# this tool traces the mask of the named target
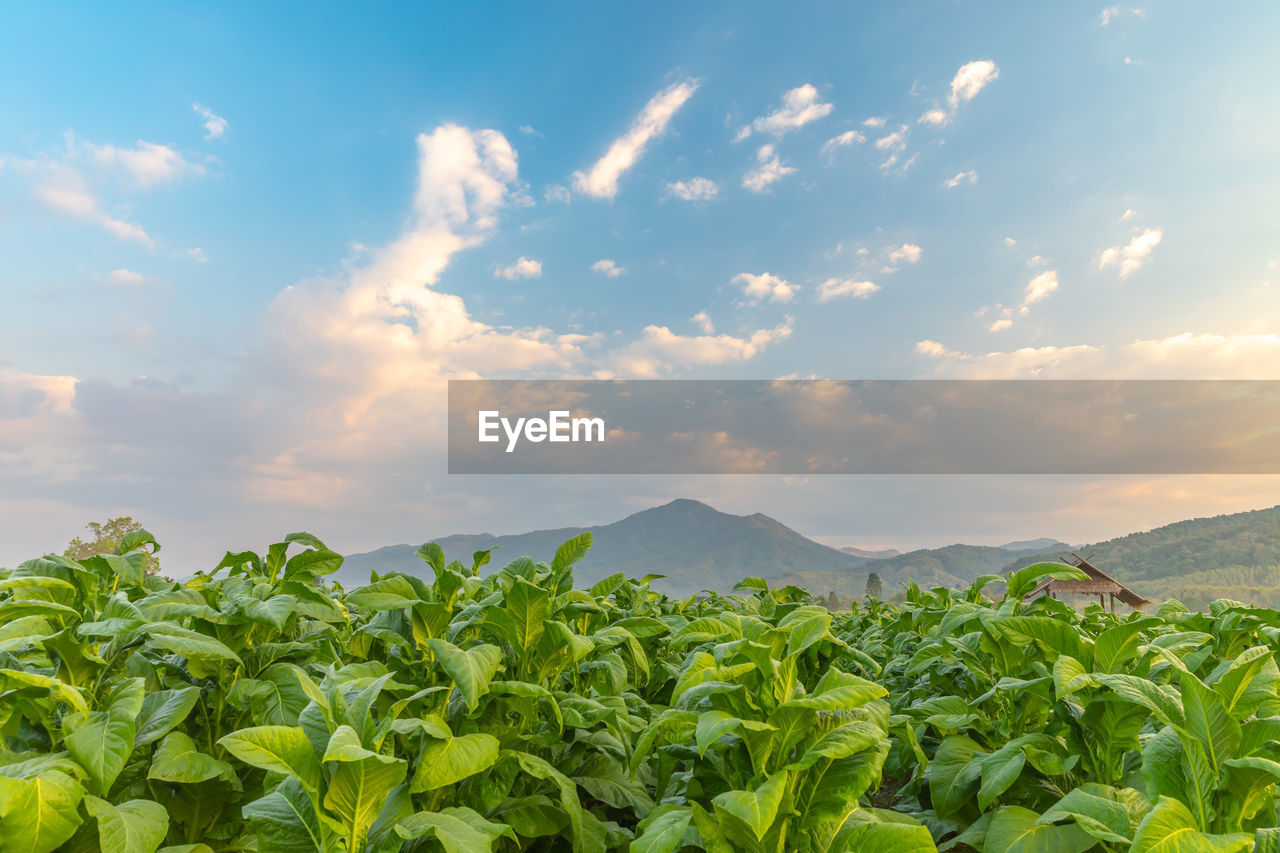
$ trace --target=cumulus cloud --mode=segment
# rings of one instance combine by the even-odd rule
[[[976,354],[953,350],[936,341],[924,340],[916,344],[916,351],[934,360],[931,374],[956,378],[1008,379],[1019,378],[1114,379],[1280,379],[1280,334],[1238,334],[1184,333],[1163,338],[1138,340],[1122,345],[1052,345]]]
[[[522,256],[514,263],[505,267],[501,267],[495,270],[495,277],[500,277],[510,281],[520,279],[537,278],[542,276],[542,265],[540,261],[530,259]]]
[[[651,141],[662,134],[673,117],[695,92],[699,84],[696,80],[686,79],[669,86],[658,93],[650,100],[625,134],[614,142],[605,154],[588,170],[575,172],[573,176],[574,189],[593,198],[614,198],[618,191],[618,179],[638,161]]]
[[[654,378],[671,374],[671,365],[717,365],[750,359],[770,345],[790,337],[792,330],[792,320],[789,316],[783,323],[772,329],[759,329],[740,337],[722,333],[718,335],[683,336],[672,332],[668,327],[651,325],[644,329],[640,338],[610,356],[609,360],[617,372],[641,378]]]
[[[918,123],[936,126],[944,126],[950,121],[950,114],[946,111],[940,108],[935,107],[928,110],[917,120]]]
[[[139,273],[125,268],[120,268],[110,272],[110,277],[113,282],[121,284],[138,284],[145,281],[145,277]]]
[[[960,68],[951,81],[948,102],[953,110],[963,103],[970,101],[984,88],[999,76],[999,70],[995,62],[988,60],[975,60],[967,63]]]
[[[742,285],[744,294],[753,305],[764,300],[783,303],[790,302],[799,288],[787,281],[770,273],[766,272],[759,274],[741,273],[733,277],[729,283]]]
[[[742,186],[754,192],[763,192],[774,183],[786,176],[795,172],[795,168],[787,165],[780,160],[773,144],[767,144],[760,147],[757,152],[757,167],[746,174],[743,179]]]
[[[98,146],[88,143],[83,143],[89,154],[104,170],[121,172],[140,188],[144,189],[160,184],[169,183],[186,174],[203,174],[205,170],[203,166],[188,159],[181,153],[169,146],[138,140],[133,148],[118,147],[110,144]]]
[[[1048,270],[1036,276],[1027,284],[1023,301],[1023,308],[1041,301],[1059,288],[1057,272],[1053,270]]]
[[[1152,229],[1148,228],[1132,238],[1127,245],[1108,248],[1101,252],[1097,261],[1099,269],[1104,269],[1115,266],[1121,279],[1126,278],[1149,261],[1154,250],[1161,242],[1163,234],[1162,229]]]
[[[544,199],[547,204],[568,204],[571,200],[571,194],[569,189],[563,185],[553,184],[547,186],[544,191]]]
[[[855,130],[849,130],[826,141],[821,148],[820,155],[830,162],[834,157],[838,149],[865,142],[867,136]]]
[[[538,131],[530,125],[526,124],[519,126],[518,130],[521,134],[540,138],[545,138],[544,134]]]
[[[208,258],[204,250],[199,247],[193,247],[195,248],[188,249],[186,253],[190,259],[198,263],[208,263]]]
[[[884,126],[886,122],[886,118],[882,116],[873,116],[864,120],[862,124],[869,128],[880,128]]]
[[[843,297],[866,299],[881,289],[878,285],[870,281],[847,278],[829,278],[818,286],[817,291],[819,303],[824,303]]]
[[[886,134],[875,141],[875,147],[881,151],[889,152],[887,159],[880,164],[880,168],[887,172],[899,163],[900,157],[906,148],[909,131],[908,125],[901,125],[897,130]],[[910,160],[902,167],[903,171],[910,166]]]
[[[203,126],[207,132],[205,138],[209,140],[221,138],[226,132],[228,128],[228,123],[226,119],[217,115],[197,102],[191,107],[204,119]]]
[[[714,326],[711,319],[706,311],[701,311],[689,319],[698,327],[704,335],[710,335],[714,333]]]
[[[1145,18],[1147,13],[1144,8],[1136,7],[1127,7],[1116,5],[1105,8],[1101,13],[1099,20],[1099,25],[1104,27],[1109,25],[1112,21],[1119,17],[1126,15],[1132,15],[1139,18]]]
[[[966,170],[958,173],[953,177],[945,181],[943,185],[947,188],[956,188],[963,185],[971,185],[976,184],[978,177],[978,173],[974,170]]]
[[[805,84],[786,92],[783,97],[783,103],[777,110],[757,118],[750,124],[742,127],[734,140],[740,141],[750,136],[753,132],[780,137],[791,131],[831,114],[834,105],[822,101],[818,91],[812,84]]]
[[[687,181],[670,182],[666,186],[666,194],[686,201],[707,202],[716,200],[719,194],[719,186],[712,180],[701,177],[695,177]]]
[[[902,262],[913,264],[918,262],[922,255],[922,248],[915,244],[909,243],[905,243],[900,246],[890,249],[888,256],[890,263],[895,264]]]
[[[610,278],[616,278],[626,273],[625,268],[618,266],[614,260],[610,259],[602,259],[592,264],[591,269]]]

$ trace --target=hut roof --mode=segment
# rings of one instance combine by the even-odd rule
[[[1086,594],[1091,595],[1112,594],[1131,607],[1141,609],[1151,602],[1122,584],[1114,578],[1094,565],[1085,558],[1073,553],[1071,561],[1063,560],[1064,564],[1081,570],[1090,577],[1086,580],[1066,580],[1047,578],[1039,584],[1026,596],[1026,600],[1032,600],[1048,593],[1069,594]]]

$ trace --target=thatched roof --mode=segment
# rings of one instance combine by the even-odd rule
[[[1114,578],[1091,563],[1085,558],[1073,553],[1074,561],[1063,560],[1064,564],[1080,569],[1090,577],[1086,580],[1065,580],[1050,578],[1045,579],[1025,597],[1029,601],[1046,594],[1063,595],[1114,595],[1126,604],[1135,609],[1141,609],[1151,602],[1122,584]]]

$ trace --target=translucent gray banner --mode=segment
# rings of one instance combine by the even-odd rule
[[[449,472],[456,474],[1134,474],[1280,474],[1280,381],[1120,380],[453,380],[449,382]]]

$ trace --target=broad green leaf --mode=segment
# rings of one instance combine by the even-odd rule
[[[33,778],[13,778],[0,775],[0,850],[15,853],[48,853],[72,836],[83,821],[77,810],[85,794],[83,787],[73,776],[58,770],[48,770]]]
[[[885,731],[871,722],[863,721],[854,721],[834,729],[823,736],[805,750],[801,757],[787,766],[787,770],[806,770],[822,759],[840,759],[861,751],[873,748],[888,736]]]
[[[1130,853],[1233,853],[1250,849],[1252,836],[1245,833],[1214,835],[1200,831],[1193,816],[1184,804],[1170,797],[1161,797],[1136,830]]]
[[[228,764],[198,751],[194,742],[189,736],[181,732],[172,732],[166,736],[157,748],[146,778],[175,783],[193,784],[216,778],[231,780],[236,779],[234,769]]]
[[[416,793],[433,790],[450,785],[481,772],[494,765],[499,755],[499,740],[492,735],[483,733],[475,733],[438,740],[430,740],[419,755],[409,791]]]
[[[188,687],[174,690],[162,690],[150,693],[145,696],[138,719],[134,742],[135,748],[157,740],[182,723],[198,700],[200,695],[200,687]]]
[[[269,771],[296,776],[307,791],[313,793],[319,790],[321,774],[321,769],[310,741],[302,728],[294,726],[260,726],[238,730],[222,737],[217,743],[244,763]]]
[[[928,829],[924,825],[892,822],[867,822],[848,826],[837,835],[828,853],[927,853],[937,850]]]
[[[693,818],[691,809],[677,807],[663,812],[650,820],[643,830],[630,844],[630,853],[672,853],[680,846],[685,833]]]
[[[1114,789],[1099,785],[1086,785],[1071,791],[1056,803],[1039,818],[1038,823],[1049,824],[1072,820],[1089,835],[1101,841],[1127,845],[1131,843],[1134,828],[1129,810],[1117,797]]]
[[[213,661],[224,660],[240,663],[240,658],[228,647],[213,637],[169,623],[163,622],[151,624],[145,629],[149,639],[149,645],[192,659]]]
[[[437,812],[419,812],[404,819],[396,826],[396,831],[403,839],[413,839],[427,837],[435,838],[447,853],[488,853],[500,837],[506,836],[515,840],[515,836],[508,825],[489,821],[474,810],[464,807],[450,807]]]
[[[98,820],[98,836],[101,850],[116,853],[154,853],[163,841],[168,828],[169,818],[164,807],[155,801],[135,799],[116,805],[92,796],[86,796],[85,801],[87,813]]]
[[[389,795],[405,777],[408,765],[404,759],[381,760],[382,756],[362,760],[339,762],[329,782],[323,803],[326,810],[342,822],[347,850],[363,850],[368,831],[387,802]]]
[[[775,820],[784,796],[790,776],[789,772],[781,771],[771,776],[755,790],[731,790],[717,795],[712,801],[717,810],[733,816],[743,822],[755,836],[756,840],[762,840]]]
[[[1096,840],[1074,824],[1060,825],[1037,823],[1039,815],[1029,809],[1018,806],[1004,806],[994,812],[986,834],[984,853],[1081,853],[1096,845]]]
[[[488,644],[462,649],[444,640],[432,638],[427,641],[433,656],[458,688],[470,711],[475,711],[481,697],[487,690],[490,682],[500,667],[502,656],[499,647]]]
[[[558,573],[574,564],[584,557],[592,546],[593,540],[591,531],[585,531],[563,543],[557,550],[552,562],[551,567],[553,573]]]
[[[962,735],[950,735],[942,740],[925,774],[933,807],[939,816],[946,817],[959,811],[975,794],[980,778],[981,762],[975,759],[984,755],[977,743]]]
[[[522,578],[518,577],[506,595],[506,608],[514,623],[516,644],[526,653],[532,649],[544,630],[544,624],[550,613],[550,597],[548,592]]]
[[[274,791],[244,806],[243,811],[258,838],[258,850],[262,853],[334,853],[334,845],[330,844],[331,832],[321,824],[311,799],[296,777],[288,777]]]

